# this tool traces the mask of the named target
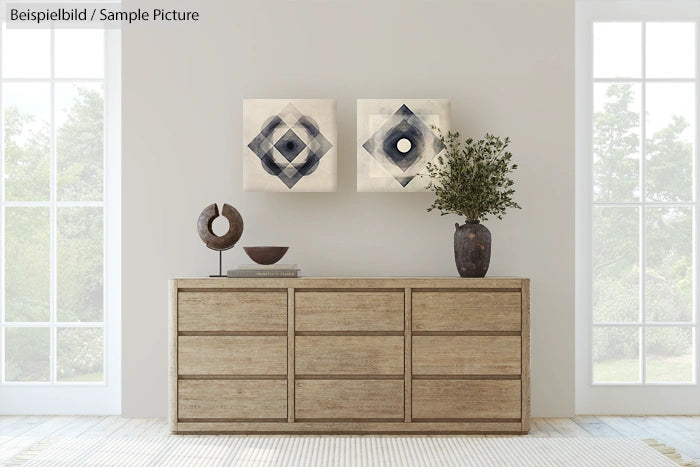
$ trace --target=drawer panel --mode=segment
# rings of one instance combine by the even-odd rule
[[[423,292],[417,291],[412,294],[412,330],[417,331],[521,331],[521,292],[427,291]]]
[[[403,421],[404,411],[404,380],[297,380],[295,384],[295,419],[299,420],[310,419],[394,419]]]
[[[412,415],[414,419],[521,419],[521,380],[412,380]]]
[[[404,375],[404,336],[296,336],[295,341],[295,372],[299,375]]]
[[[387,291],[355,292],[308,292],[300,291],[295,293],[295,325],[297,331],[404,331],[404,293]]]
[[[178,341],[178,374],[183,375],[287,375],[287,338],[283,336],[179,336]]]
[[[521,369],[521,336],[413,336],[412,341],[412,372],[416,375],[520,375]]]
[[[287,383],[283,380],[179,380],[178,385],[178,419],[185,419],[192,418],[199,419],[274,419],[280,421],[287,421]]]
[[[266,291],[262,290],[251,292],[214,291],[210,292],[179,292],[178,297],[178,331],[287,331],[287,291]]]

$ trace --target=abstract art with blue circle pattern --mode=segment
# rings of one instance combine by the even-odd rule
[[[357,103],[357,191],[382,191],[415,192],[425,191],[428,184],[426,165],[445,149],[437,134],[437,130],[432,130],[433,125],[446,132],[450,127],[450,101],[442,99],[387,99],[381,100],[359,99]]]
[[[243,103],[244,126],[243,130],[244,144],[244,191],[309,192],[335,191],[337,183],[336,167],[337,163],[337,151],[336,104],[334,99],[246,99]]]

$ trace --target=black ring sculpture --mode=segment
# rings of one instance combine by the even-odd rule
[[[224,204],[221,213],[229,222],[229,228],[226,234],[219,236],[213,232],[213,222],[219,216],[219,212],[216,202],[206,207],[201,213],[198,219],[197,224],[198,232],[200,237],[207,247],[220,252],[219,271],[219,275],[210,277],[222,277],[221,252],[232,248],[241,237],[243,230],[243,220],[240,214],[235,208],[228,204]]]

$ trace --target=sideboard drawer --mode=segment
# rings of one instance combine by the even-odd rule
[[[413,380],[412,385],[412,411],[414,419],[521,419],[521,380]]]
[[[404,331],[404,293],[396,291],[345,292],[339,291],[296,291],[295,296],[295,325],[297,331]]]
[[[521,292],[503,292],[499,291],[487,292],[459,291],[417,291],[412,294],[412,331],[521,331]]]
[[[403,421],[404,411],[404,380],[297,380],[295,384],[295,416],[297,420],[312,419],[342,419],[349,420],[372,419],[394,419],[398,421]]]
[[[521,336],[414,336],[412,342],[412,371],[414,375],[521,375]]]
[[[285,336],[178,336],[178,374],[183,375],[287,375],[287,340]]]
[[[296,336],[295,341],[295,373],[299,375],[404,375],[404,336]]]
[[[212,291],[205,292],[179,292],[178,297],[178,331],[287,331],[287,291],[258,291],[254,292]]]
[[[241,420],[256,419],[267,419],[277,421],[287,421],[287,384],[285,380],[179,380],[178,385],[178,419],[237,419]]]

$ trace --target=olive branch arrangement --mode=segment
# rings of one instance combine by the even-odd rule
[[[510,142],[510,138],[503,139],[487,133],[484,138],[477,140],[470,138],[462,140],[459,132],[448,131],[446,135],[439,129],[432,127],[438,130],[440,140],[444,145],[446,150],[433,161],[427,164],[427,170],[430,181],[427,189],[435,193],[436,199],[426,211],[439,210],[441,215],[454,214],[464,216],[467,221],[478,222],[487,220],[490,214],[501,220],[508,208],[522,209],[513,199],[515,191],[512,187],[515,183],[509,176],[518,166],[511,162],[512,154],[506,150]]]

